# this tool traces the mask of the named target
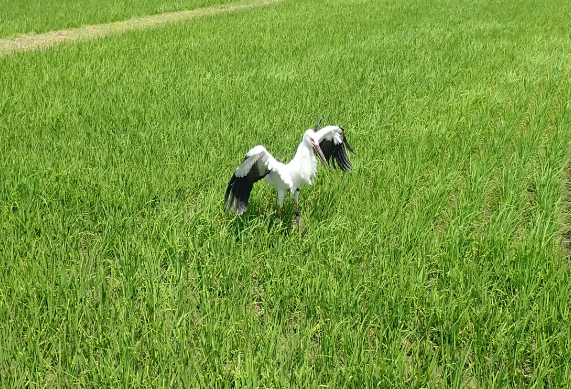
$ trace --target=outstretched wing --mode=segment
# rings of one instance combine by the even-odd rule
[[[333,167],[336,168],[336,164],[340,167],[342,171],[347,172],[351,170],[352,166],[345,149],[349,150],[354,155],[356,155],[348,143],[343,128],[336,126],[327,126],[316,132],[314,137],[316,142],[318,142],[321,149],[328,163],[333,156]]]
[[[275,169],[278,163],[268,151],[263,146],[259,145],[251,149],[246,155],[243,161],[238,167],[227,185],[227,189],[225,194],[224,205],[231,213],[233,208],[236,214],[240,215],[246,211],[250,194],[254,183],[258,181]]]

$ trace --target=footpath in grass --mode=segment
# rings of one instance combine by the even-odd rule
[[[0,55],[5,55],[17,51],[24,51],[45,48],[58,43],[91,39],[134,30],[149,28],[202,16],[210,16],[222,13],[235,12],[279,2],[284,0],[253,0],[255,1],[238,2],[225,5],[215,5],[210,7],[141,17],[127,20],[95,25],[91,25],[72,29],[55,31],[45,33],[41,34],[23,35],[13,38],[5,39],[0,39]]]
[[[101,0],[51,0],[35,1],[1,0],[0,7],[0,38],[13,37],[19,34],[31,35],[52,31],[82,27],[88,25],[107,23],[145,16],[176,12],[178,11],[198,9],[218,5],[222,6],[238,2],[234,0],[127,0],[123,1]]]

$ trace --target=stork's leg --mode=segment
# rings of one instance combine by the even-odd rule
[[[277,214],[278,216],[278,221],[280,221],[281,215],[281,209],[283,205],[285,195],[285,191],[278,190],[278,201],[279,205]]]
[[[298,207],[298,200],[300,192],[298,188],[294,193],[295,203],[295,214],[296,216],[295,221],[298,226],[299,224],[299,217],[300,213]]]

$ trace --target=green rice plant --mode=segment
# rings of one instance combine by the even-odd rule
[[[571,6],[565,2],[503,1],[427,1],[288,1],[247,11],[195,19],[169,27],[0,57],[0,387],[408,387],[564,387],[571,383],[570,272],[562,237],[568,228],[571,73],[568,23]],[[263,181],[255,186],[246,215],[231,216],[222,207],[226,184],[249,148],[261,143],[279,160],[291,159],[305,129],[314,127],[322,113],[327,124],[342,125],[355,152],[352,174],[321,168],[314,186],[304,188],[300,197],[302,228],[293,228],[293,199],[287,196],[280,224],[275,221],[276,193]]]

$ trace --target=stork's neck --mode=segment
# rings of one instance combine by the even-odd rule
[[[298,146],[296,153],[294,157],[291,162],[292,162],[296,161],[301,162],[306,159],[308,159],[312,161],[316,161],[313,151],[310,145],[309,145],[304,141],[302,141]]]
[[[288,169],[294,188],[298,188],[304,185],[313,184],[316,175],[317,167],[317,162],[312,149],[305,141],[299,144],[296,154],[288,165]]]

